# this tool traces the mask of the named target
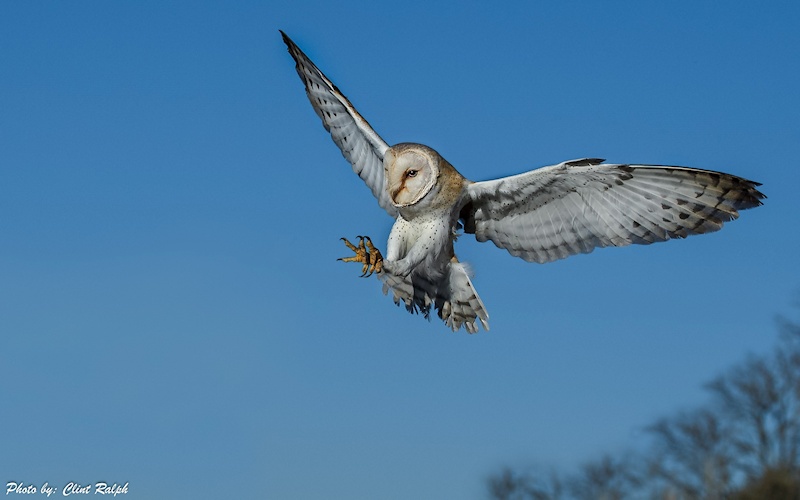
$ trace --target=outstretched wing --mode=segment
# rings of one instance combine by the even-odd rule
[[[501,179],[474,183],[468,186],[466,203],[461,214],[466,233],[474,233],[479,242],[490,240],[513,255],[532,262],[545,263],[580,253],[587,253],[598,247],[645,244],[720,230],[724,222],[737,218],[739,210],[760,206],[765,196],[756,189],[758,183],[724,173],[681,167],[603,164],[601,159],[582,159],[568,162]]]
[[[393,217],[397,217],[397,210],[391,203],[385,189],[384,180],[383,157],[389,146],[372,128],[369,124],[356,110],[350,102],[338,89],[314,64],[282,30],[283,39],[296,63],[296,71],[305,85],[307,95],[316,113],[320,117],[325,128],[331,135],[334,142],[341,150],[343,155],[351,164],[354,170],[364,181],[378,200],[379,204]]]

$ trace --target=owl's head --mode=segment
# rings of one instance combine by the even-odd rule
[[[386,187],[392,203],[396,207],[400,208],[415,205],[427,195],[436,184],[439,174],[439,156],[434,150],[418,144],[402,143],[389,148],[384,155],[384,166]]]

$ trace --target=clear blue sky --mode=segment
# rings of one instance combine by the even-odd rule
[[[0,483],[130,482],[128,498],[165,499],[255,498],[483,499],[485,477],[505,465],[545,464],[568,469],[603,452],[638,446],[653,419],[703,402],[702,384],[747,353],[765,351],[775,342],[774,314],[792,314],[791,301],[800,286],[797,204],[800,181],[800,9],[797,2],[723,5],[718,2],[410,2],[388,9],[371,2],[2,2],[0,14]],[[456,250],[476,271],[475,283],[491,315],[492,331],[471,336],[406,313],[381,294],[377,279],[358,279],[358,267],[335,261],[347,253],[338,238],[369,234],[383,249],[392,222],[342,158],[308,103],[277,29],[285,30],[342,90],[389,143],[412,141],[430,144],[473,181],[494,178],[578,157],[604,157],[610,161],[674,164],[726,171],[759,181],[769,198],[718,233],[646,247],[601,250],[543,266],[527,263],[463,236]]]

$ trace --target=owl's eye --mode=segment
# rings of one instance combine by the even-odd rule
[[[415,177],[419,171],[411,169],[413,170],[407,170],[407,176],[410,177]]]

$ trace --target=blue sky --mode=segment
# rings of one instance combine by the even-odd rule
[[[800,276],[796,189],[800,183],[799,7],[795,1],[731,6],[694,2],[488,2],[406,2],[390,9],[367,2],[4,2],[0,7],[0,293],[0,481],[34,484],[129,482],[129,498],[167,499],[254,498],[484,498],[486,477],[503,466],[551,465],[565,470],[605,452],[635,447],[646,439],[642,429],[659,417],[703,402],[702,384],[749,352],[765,352],[775,341],[774,315],[792,313]],[[476,271],[474,282],[491,315],[492,331],[470,336],[406,313],[381,294],[377,279],[359,279],[357,267],[335,261],[347,253],[338,238],[369,234],[383,249],[392,223],[338,152],[308,103],[277,29],[285,30],[346,94],[388,143],[415,141],[432,146],[473,181],[495,178],[578,157],[604,157],[610,161],[673,164],[725,171],[760,181],[769,199],[718,233],[645,247],[605,249],[544,266],[529,264],[466,236],[456,250]]]

